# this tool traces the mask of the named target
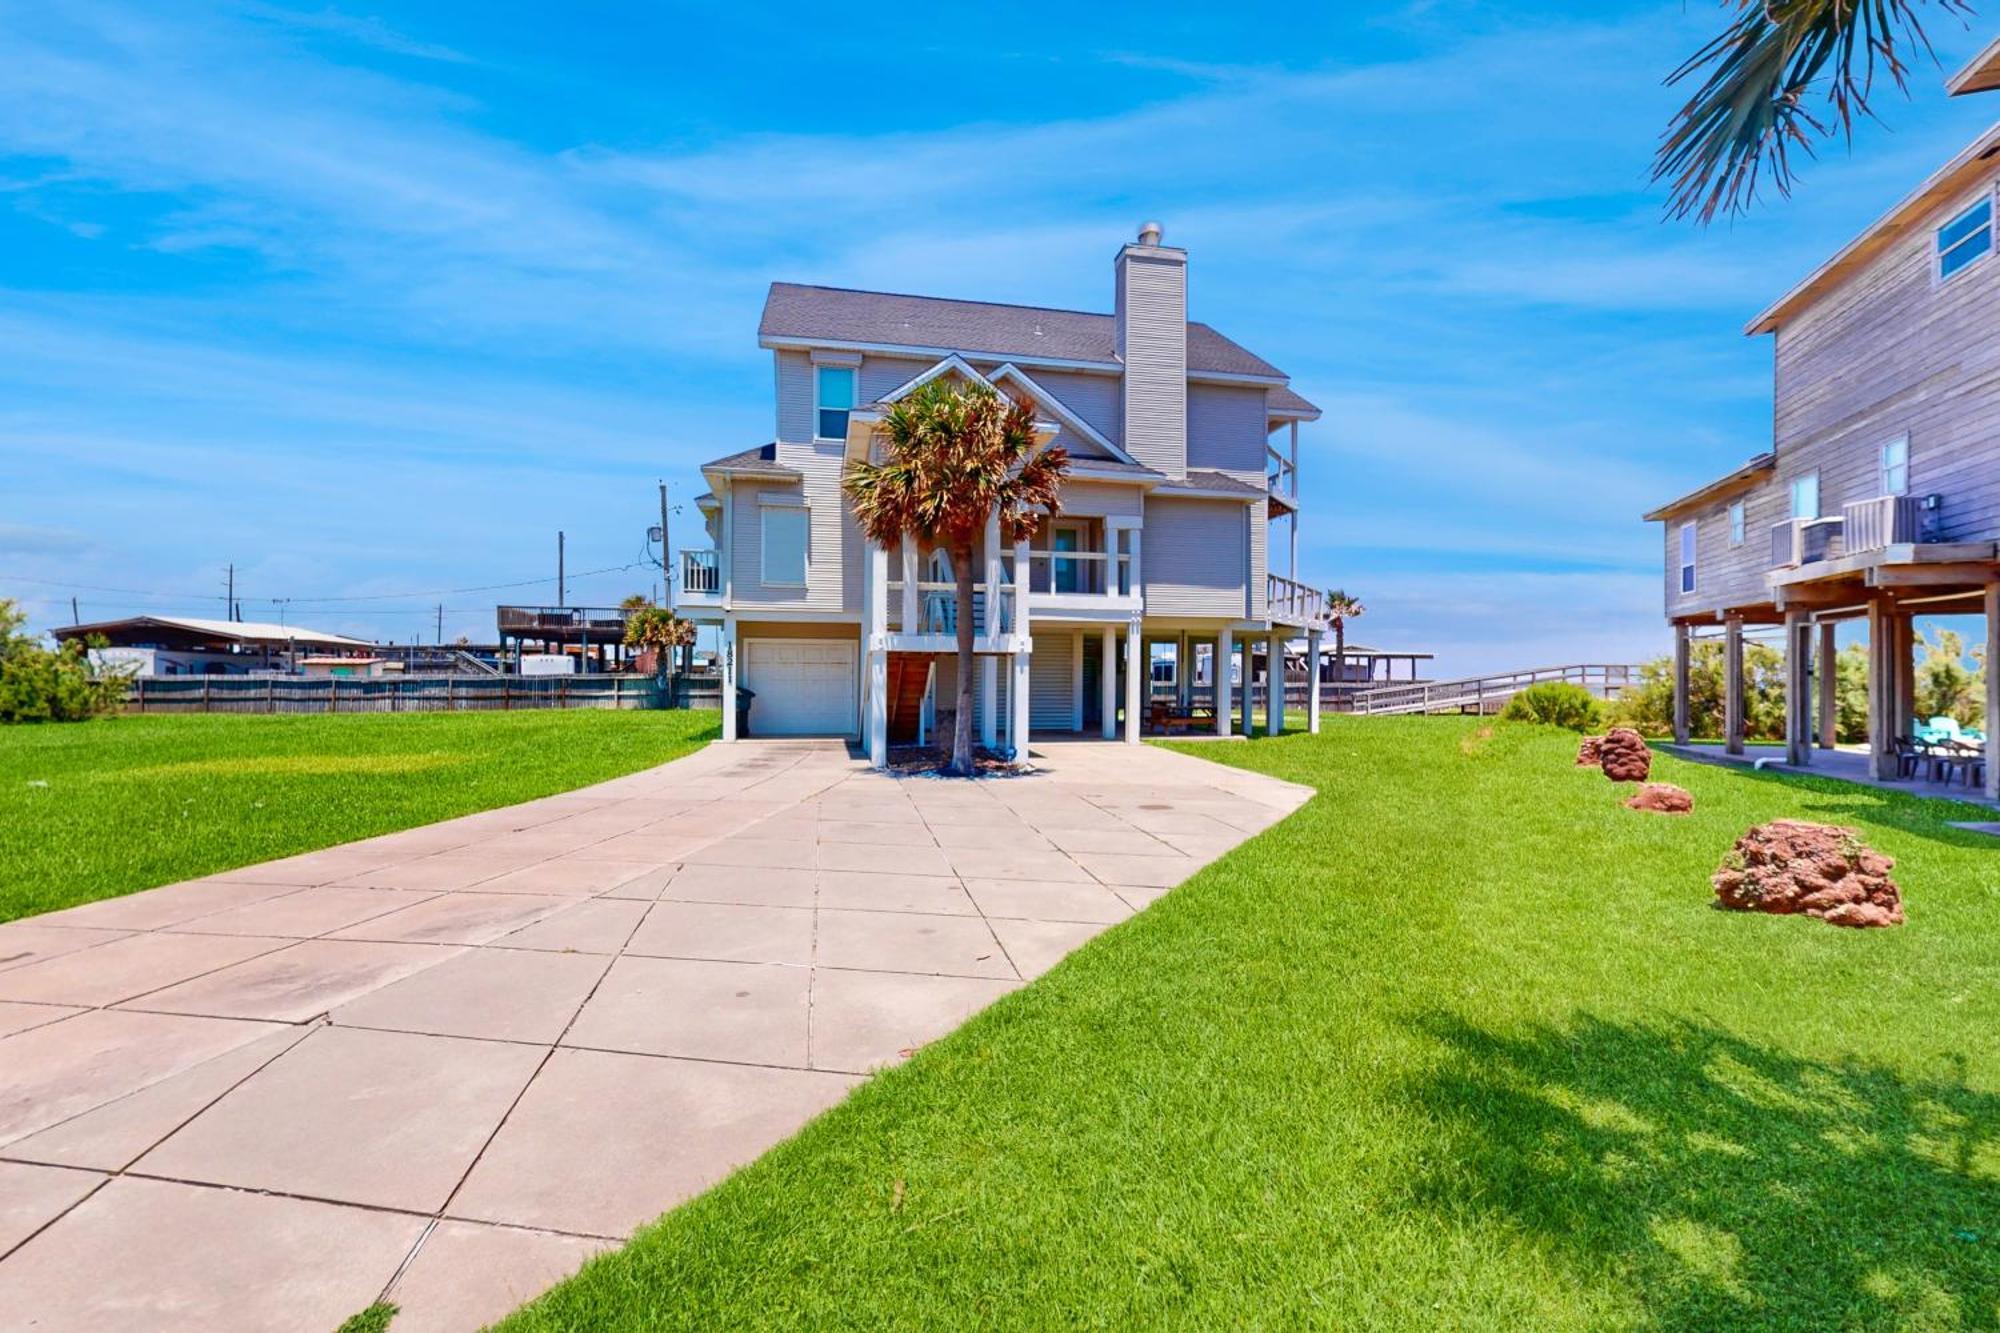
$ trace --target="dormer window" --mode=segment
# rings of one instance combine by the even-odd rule
[[[851,367],[822,365],[815,367],[815,438],[826,440],[845,440],[849,415],[855,404],[855,370]]]
[[[1948,280],[1990,252],[1993,248],[1992,199],[1989,195],[1970,207],[1939,229],[1937,235],[1938,273],[1940,281]]]

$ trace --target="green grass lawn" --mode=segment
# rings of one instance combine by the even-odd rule
[[[567,790],[672,759],[720,734],[715,712],[547,711],[375,714],[340,716],[124,716],[86,723],[0,728],[0,922]]]
[[[1655,773],[1696,793],[1698,813],[1681,819],[1627,811],[1597,772],[1572,768],[1574,736],[1473,720],[1330,718],[1323,736],[1186,747],[1202,757],[1313,784],[1321,793],[1301,811],[898,1069],[878,1077],[793,1139],[516,1315],[506,1329],[1086,1326],[1460,1328],[1991,1327],[2000,1322],[2000,843],[1943,825],[1974,811],[1841,785],[1660,759]],[[1851,823],[1897,860],[1910,924],[1875,933],[1713,910],[1707,878],[1743,827],[1785,814]]]

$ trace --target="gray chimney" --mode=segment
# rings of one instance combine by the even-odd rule
[[[1162,245],[1163,230],[1156,221],[1141,226],[1137,241],[1121,248],[1116,260],[1115,326],[1116,352],[1123,365],[1122,388],[1124,447],[1139,463],[1178,478],[1186,473],[1186,251]]]

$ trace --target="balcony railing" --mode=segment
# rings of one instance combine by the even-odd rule
[[[721,578],[718,552],[712,549],[681,550],[681,593],[699,596],[718,596],[721,590]]]
[[[1881,496],[1843,505],[1844,546],[1848,553],[1875,551],[1892,545],[1922,542],[1922,500],[1913,496]]]
[[[1128,553],[1030,551],[1030,592],[1037,595],[1130,596],[1133,592],[1132,556]]]
[[[958,631],[957,586],[955,582],[921,581],[916,584],[916,618],[913,625],[904,626],[902,581],[892,580],[887,583],[887,632],[932,635],[953,635]],[[1008,584],[1001,584],[1002,597],[990,598],[987,584],[981,582],[974,585],[973,624],[975,636],[1011,633],[1013,620]],[[998,617],[989,616],[997,601]],[[997,619],[997,624],[989,629],[989,619]]]
[[[1325,620],[1327,606],[1326,595],[1322,590],[1311,588],[1283,576],[1267,573],[1267,604],[1270,617],[1284,621],[1310,624]]]
[[[622,635],[627,613],[619,608],[499,606],[497,610],[497,627],[502,635],[533,637],[538,633],[566,634]]]

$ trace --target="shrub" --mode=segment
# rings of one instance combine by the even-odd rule
[[[1599,700],[1583,687],[1570,683],[1550,681],[1532,685],[1514,695],[1500,715],[1505,720],[1530,722],[1560,727],[1579,732],[1591,732],[1600,729],[1603,719],[1603,710]]]
[[[123,700],[127,682],[125,675],[109,673],[93,676],[84,645],[73,640],[52,651],[21,630],[27,618],[10,599],[0,598],[0,723],[83,720],[114,711]]]

